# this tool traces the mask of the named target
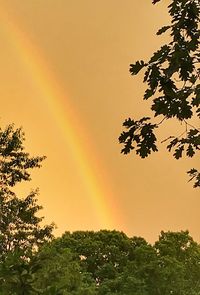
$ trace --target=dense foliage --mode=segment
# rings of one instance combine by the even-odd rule
[[[130,73],[135,76],[143,69],[145,69],[143,82],[147,84],[147,88],[144,94],[143,100],[152,99],[151,109],[154,113],[154,117],[161,117],[160,121],[156,123],[152,121],[150,117],[144,117],[138,120],[129,118],[122,125],[127,129],[122,132],[119,138],[119,142],[123,144],[122,153],[126,154],[134,150],[142,159],[148,156],[153,152],[158,151],[156,131],[164,121],[175,118],[179,121],[184,128],[179,135],[169,134],[169,136],[164,142],[169,142],[167,146],[168,151],[173,151],[173,155],[176,159],[180,159],[184,153],[188,157],[192,157],[200,150],[200,131],[199,126],[194,126],[193,121],[200,119],[200,85],[199,81],[200,73],[200,29],[199,25],[200,17],[200,4],[199,0],[172,0],[168,7],[171,20],[170,24],[159,29],[157,36],[166,33],[171,37],[169,43],[164,45],[154,53],[150,60],[146,62],[142,60],[130,65]],[[194,168],[187,172],[194,181],[194,187],[200,187],[200,174],[196,168]],[[154,4],[162,0],[154,0]]]
[[[23,143],[25,139],[24,134],[21,128],[15,129],[13,125],[9,125],[4,130],[0,129],[0,294],[29,294],[31,291],[30,283],[32,279],[32,271],[30,267],[30,262],[34,252],[40,246],[52,238],[52,234],[53,224],[45,226],[39,225],[43,218],[36,215],[42,207],[37,204],[37,191],[32,191],[24,198],[19,198],[16,194],[14,189],[16,184],[22,181],[26,181],[30,180],[30,173],[31,169],[40,167],[42,161],[45,157],[31,157],[29,153],[25,152]]]
[[[32,192],[24,198],[17,197],[14,189],[17,182],[30,179],[30,169],[40,166],[43,157],[32,157],[24,151],[24,136],[21,129],[14,129],[14,126],[9,126],[4,130],[0,130],[0,154],[1,158],[0,177],[2,181],[0,191],[0,295],[112,295],[116,294],[123,295],[163,295],[167,294],[200,295],[200,245],[194,241],[187,231],[179,232],[161,232],[159,239],[153,246],[140,237],[127,237],[123,232],[103,230],[97,232],[89,231],[65,232],[61,238],[53,238],[52,233],[53,225],[41,226],[41,218],[36,215],[41,208],[37,203],[36,192]]]
[[[164,295],[172,294],[195,295],[200,294],[200,245],[194,241],[187,231],[177,232],[161,232],[159,239],[154,245],[150,245],[143,238],[137,237],[128,238],[123,232],[102,230],[98,232],[86,231],[79,231],[72,233],[67,232],[60,238],[55,239],[41,248],[32,261],[33,265],[37,266],[34,276],[30,277],[32,288],[29,294],[63,295],[67,294],[80,295],[112,295],[116,294],[123,295]],[[12,294],[23,294],[16,290],[13,290]],[[28,276],[28,271],[24,275]]]
[[[40,167],[44,157],[31,157],[24,149],[24,134],[21,128],[15,129],[13,125],[9,125],[5,130],[0,129],[0,295],[138,295],[200,295],[200,245],[193,240],[188,231],[174,232],[162,232],[153,246],[140,237],[127,237],[123,232],[103,230],[97,232],[89,231],[65,232],[61,238],[53,238],[52,232],[54,225],[41,225],[42,218],[37,215],[42,207],[37,204],[37,191],[31,191],[29,195],[19,199],[15,192],[15,184],[30,180],[30,173],[31,169]],[[188,157],[192,157],[200,148],[200,130],[187,121],[195,116],[200,117],[200,87],[199,80],[200,70],[199,65],[200,61],[199,40],[200,32],[199,28],[200,4],[198,0],[173,0],[169,6],[169,12],[172,19],[171,25],[163,27],[158,31],[158,35],[170,30],[171,42],[163,46],[155,53],[149,62],[139,61],[131,65],[131,74],[136,75],[142,68],[146,68],[144,79],[148,86],[143,99],[153,98],[152,109],[156,116],[162,116],[162,121],[175,117],[181,122],[185,124],[185,130],[179,137],[169,136],[170,141],[167,147],[169,151],[174,150],[174,157],[179,159],[185,150]],[[145,117],[137,121],[130,119],[126,120],[124,126],[129,130],[123,132],[120,137],[120,142],[124,144],[123,153],[128,153],[135,148],[137,154],[144,158],[157,149],[155,131],[160,124],[150,122],[150,118]],[[200,175],[196,168],[189,171],[191,179],[195,179],[195,187],[200,186]],[[154,4],[161,0],[153,0]]]

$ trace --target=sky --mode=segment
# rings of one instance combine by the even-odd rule
[[[176,160],[166,151],[166,146],[160,142],[171,134],[179,135],[184,127],[174,121],[165,123],[159,132],[159,152],[152,155],[147,159],[141,159],[133,154],[127,156],[121,155],[118,140],[124,119],[130,117],[138,119],[151,114],[149,110],[150,103],[141,100],[146,87],[142,82],[142,75],[131,77],[129,73],[129,65],[139,59],[148,59],[154,51],[166,42],[166,37],[155,36],[156,31],[169,21],[166,8],[168,1],[163,0],[158,5],[152,6],[151,1],[141,0],[83,0],[0,0],[0,65],[0,86],[1,108],[0,123],[2,127],[14,122],[16,127],[22,126],[26,136],[25,148],[32,155],[47,155],[42,168],[32,173],[32,182],[18,185],[16,191],[23,198],[33,189],[39,186],[40,194],[37,201],[44,207],[42,213],[45,217],[45,223],[55,222],[57,226],[55,234],[60,235],[66,231],[112,229],[123,231],[129,236],[141,236],[151,242],[156,240],[161,230],[170,230],[175,231],[188,229],[194,238],[200,242],[200,197],[199,190],[193,189],[187,178],[186,171],[199,165],[199,158]]]

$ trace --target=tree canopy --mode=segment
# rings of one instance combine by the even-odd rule
[[[32,192],[24,198],[19,198],[14,191],[16,183],[29,180],[31,169],[39,167],[44,157],[32,157],[24,151],[24,136],[21,129],[15,129],[13,125],[9,125],[5,130],[0,130],[0,142],[3,142],[0,154],[2,158],[0,177],[3,181],[0,190],[0,295],[122,295],[154,295],[167,294],[200,295],[200,281],[199,277],[200,267],[200,245],[193,240],[188,231],[174,232],[163,232],[153,246],[141,237],[128,237],[124,232],[103,230],[97,232],[87,231],[66,232],[60,237],[56,238],[52,236],[53,225],[41,225],[42,218],[38,217],[37,213],[42,208],[37,203],[37,191]]]
[[[199,26],[200,16],[200,4],[199,0],[172,0],[168,7],[168,11],[171,18],[171,23],[162,27],[158,30],[157,35],[166,34],[170,35],[170,41],[157,50],[148,61],[140,60],[130,65],[130,71],[131,75],[136,75],[142,70],[144,70],[144,76],[143,81],[147,86],[143,99],[152,101],[151,108],[155,117],[160,117],[158,123],[146,116],[138,120],[130,118],[126,119],[123,125],[125,129],[121,134],[118,141],[123,144],[122,153],[127,154],[134,150],[142,159],[154,152],[158,151],[156,131],[164,121],[175,118],[179,121],[184,128],[179,135],[170,134],[163,142],[168,142],[167,148],[169,152],[173,152],[174,158],[179,159],[184,155],[187,157],[192,157],[200,151],[200,131],[199,126],[194,126],[193,119],[200,119],[200,85],[199,81],[200,73],[200,30]],[[200,187],[200,174],[196,168],[192,168],[189,172],[190,180],[194,180],[194,187]],[[154,0],[154,5],[162,0]]]
[[[42,217],[38,217],[38,213],[42,208],[37,202],[37,190],[31,192],[23,198],[19,198],[15,192],[16,183],[31,180],[31,170],[40,167],[45,157],[33,157],[25,151],[24,143],[25,137],[21,128],[16,128],[12,125],[0,130],[0,295],[126,295],[200,295],[200,244],[194,241],[187,231],[174,232],[168,231],[162,231],[157,241],[152,245],[141,237],[129,237],[122,232],[112,230],[66,232],[60,237],[54,238],[52,232],[54,225],[41,225]],[[168,7],[171,18],[171,24],[161,28],[156,34],[160,35],[169,32],[171,39],[169,43],[162,46],[147,62],[142,60],[130,65],[130,71],[133,76],[144,70],[144,82],[148,85],[144,95],[144,100],[153,99],[151,108],[155,117],[160,117],[160,121],[155,123],[148,116],[137,120],[129,118],[124,123],[125,130],[118,139],[124,146],[122,153],[126,154],[135,149],[136,153],[143,158],[158,150],[157,143],[156,131],[164,121],[175,118],[184,126],[183,132],[179,136],[171,135],[164,141],[169,141],[167,148],[176,159],[180,159],[184,152],[187,157],[192,157],[200,150],[200,129],[194,126],[192,121],[194,117],[200,118],[200,85],[199,81],[200,69],[199,29],[200,7],[199,0],[173,0]],[[194,168],[188,172],[196,187],[200,187],[200,173]],[[154,5],[162,0],[153,0]]]
[[[161,232],[159,239],[158,239],[153,246],[140,237],[127,237],[123,232],[102,230],[97,232],[89,231],[79,231],[71,233],[67,232],[61,237],[55,239],[46,246],[40,249],[36,257],[38,264],[42,262],[42,266],[35,275],[35,279],[34,287],[40,288],[46,292],[40,294],[68,294],[112,295],[116,294],[123,295],[149,295],[172,294],[183,295],[190,294],[197,295],[200,291],[200,282],[199,275],[200,267],[199,263],[200,257],[200,245],[194,241],[187,231],[175,232]],[[56,293],[55,290],[60,291]]]

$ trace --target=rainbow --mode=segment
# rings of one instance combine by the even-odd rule
[[[58,81],[51,71],[39,48],[34,44],[24,31],[20,29],[19,22],[17,21],[1,7],[0,14],[1,22],[10,42],[15,49],[20,62],[23,63],[28,74],[39,90],[46,106],[61,133],[66,145],[72,156],[75,164],[86,189],[89,200],[96,213],[96,217],[100,228],[114,229],[118,226],[118,222],[122,220],[115,211],[114,198],[105,179],[101,180],[97,179],[96,175],[98,175],[99,168],[97,168],[98,157],[95,155],[95,151],[91,150],[84,139],[80,139],[79,134],[84,135],[85,131],[81,125],[77,120],[78,115],[74,107],[71,103],[69,99],[61,88]],[[91,161],[91,155],[93,156]]]

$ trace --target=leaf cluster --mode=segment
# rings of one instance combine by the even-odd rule
[[[7,187],[11,187],[15,186],[19,182],[24,181],[31,180],[30,175],[30,169],[37,168],[41,167],[41,163],[45,158],[44,156],[40,157],[30,157],[29,153],[25,152],[23,142],[24,144],[25,137],[22,128],[15,129],[13,125],[8,125],[4,130],[0,129],[0,178],[1,186]]]
[[[173,155],[177,159],[181,158],[186,145],[187,145],[186,152],[187,156],[192,157],[200,147],[199,134],[199,129],[189,125],[188,120],[195,117],[200,118],[200,86],[199,82],[200,74],[200,52],[199,48],[200,42],[200,29],[199,25],[200,17],[200,2],[197,0],[172,0],[168,7],[169,14],[171,18],[171,23],[159,29],[156,35],[161,35],[165,33],[169,35],[170,39],[169,43],[164,45],[154,53],[150,59],[146,62],[142,60],[136,62],[130,65],[130,71],[131,75],[137,75],[142,70],[144,70],[144,77],[143,81],[147,86],[143,99],[147,100],[151,99],[151,109],[155,117],[162,116],[162,122],[166,119],[176,118],[179,122],[185,122],[191,129],[184,132],[186,134],[185,138],[179,139],[173,135],[168,138],[174,138],[167,147],[170,152],[173,147],[177,147]],[[123,125],[128,131],[122,132],[119,138],[119,142],[123,144],[122,153],[127,154],[136,146],[141,142],[136,133],[142,128],[137,125],[147,118],[145,117],[137,121],[130,119],[126,120]],[[149,123],[149,127],[151,130],[151,135],[145,144],[151,146],[153,141],[156,142],[156,136],[154,133],[155,128],[159,127],[160,123],[155,124]],[[142,157],[148,156],[150,152],[146,151],[146,153],[143,148],[141,153],[138,149],[135,153]],[[152,151],[157,151],[157,147],[153,146]],[[153,3],[154,5],[161,0],[154,0]]]
[[[190,181],[195,180],[194,185],[195,189],[196,187],[200,187],[200,174],[197,169],[193,168],[187,172],[189,174],[190,178],[189,182]]]
[[[67,232],[60,238],[56,239],[40,249],[35,258],[41,266],[35,274],[35,281],[34,288],[44,293],[40,294],[54,294],[49,291],[56,292],[61,295],[69,294],[78,295],[112,295],[116,294],[121,295],[135,295],[139,294],[144,295],[166,295],[171,294],[198,295],[200,291],[200,284],[199,275],[200,267],[199,263],[200,255],[200,245],[194,241],[187,231],[175,232],[162,232],[159,238],[154,245],[150,245],[142,237],[127,237],[123,232],[102,230],[98,232],[88,231],[80,231],[72,233]]]
[[[139,154],[141,158],[144,158],[148,156],[151,152],[151,151],[155,151],[154,152],[158,150],[156,144],[156,138],[153,132],[156,127],[157,129],[157,125],[149,123],[150,118],[146,117],[145,117],[138,121],[135,121],[129,118],[123,123],[123,126],[129,131],[123,131],[119,138],[119,142],[124,144],[124,147],[121,152],[125,154],[129,153],[132,150],[136,148],[136,154]]]
[[[179,139],[180,138],[174,138],[167,147],[168,150],[171,151],[173,147],[174,149],[175,147],[175,151],[173,155],[176,159],[178,159],[182,157],[182,153],[186,150],[186,156],[191,157],[192,157],[195,155],[196,151],[199,151],[200,149],[200,131],[196,129],[191,129],[187,132],[187,136],[183,138]]]

